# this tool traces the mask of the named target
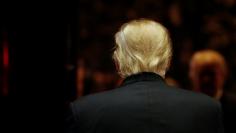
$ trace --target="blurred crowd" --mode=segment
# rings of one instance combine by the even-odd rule
[[[101,0],[80,0],[79,5],[79,21],[78,25],[79,45],[79,51],[77,63],[76,86],[77,97],[108,90],[114,88],[120,84],[122,80],[116,72],[115,64],[112,59],[112,55],[114,44],[114,36],[119,27],[124,23],[130,20],[142,18],[147,18],[155,20],[166,26],[170,33],[172,39],[173,49],[173,57],[171,66],[166,76],[166,82],[170,85],[177,86],[181,88],[201,92],[213,97],[223,103],[223,112],[228,115],[225,119],[233,118],[225,121],[235,120],[236,106],[236,50],[236,0],[147,0],[121,0],[117,1]],[[225,124],[230,126],[230,123]]]
[[[111,58],[114,44],[114,34],[123,23],[133,19],[142,18],[149,18],[160,22],[168,28],[173,42],[173,50],[174,54],[171,67],[167,75],[167,80],[185,89],[191,89],[192,87],[189,77],[189,63],[192,56],[196,51],[209,48],[217,51],[224,56],[229,72],[225,84],[225,89],[234,93],[236,93],[236,85],[234,82],[236,79],[235,73],[236,61],[234,57],[236,57],[236,45],[235,47],[236,39],[236,0],[210,0],[206,1],[192,0],[131,0],[127,1],[123,0],[118,1],[98,0],[93,0],[89,1],[85,0],[80,0],[79,5],[79,51],[77,65],[77,90],[78,96],[80,96],[95,92],[104,91],[104,89],[112,89],[122,81],[116,73],[115,66]]]

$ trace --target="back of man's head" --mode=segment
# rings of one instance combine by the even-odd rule
[[[119,72],[122,77],[126,77],[133,74],[141,72],[153,72],[158,74],[164,77],[165,73],[169,66],[172,54],[172,50],[171,41],[167,30],[164,26],[159,23],[152,20],[141,19],[139,20],[134,20],[124,24],[116,34],[115,36],[116,44],[116,48],[113,57],[117,64],[119,69]]]

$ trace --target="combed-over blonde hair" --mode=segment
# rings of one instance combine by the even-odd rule
[[[120,29],[115,36],[116,45],[113,57],[117,64],[119,69],[119,73],[122,77],[126,77],[130,75],[142,72],[153,72],[158,74],[164,77],[167,70],[169,66],[172,55],[172,51],[171,40],[168,31],[164,26],[159,23],[152,20],[144,19],[140,19],[138,20],[134,20],[129,22],[122,25]]]

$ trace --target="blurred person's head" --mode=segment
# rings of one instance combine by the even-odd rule
[[[211,50],[204,50],[197,52],[193,55],[191,60],[190,63],[190,70],[189,75],[192,82],[193,88],[194,91],[201,92],[206,94],[219,100],[223,94],[223,91],[224,83],[226,79],[227,72],[227,68],[225,60],[223,56],[219,53],[215,51]]]
[[[164,26],[157,22],[151,20],[143,19],[138,20],[134,20],[124,24],[116,34],[115,37],[116,44],[116,48],[114,52],[113,57],[118,67],[119,74],[124,78],[130,75],[142,72],[153,72],[160,75],[160,76],[164,77],[166,72],[169,67],[170,62],[172,54],[172,50],[171,41],[167,30]]]

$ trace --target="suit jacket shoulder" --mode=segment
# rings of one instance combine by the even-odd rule
[[[87,96],[74,101],[71,105],[71,117],[71,121],[70,131],[76,131],[84,133],[92,132],[103,133],[153,133],[157,132],[162,133],[222,133],[223,129],[221,121],[221,108],[219,102],[203,94],[198,93],[168,86],[160,76],[152,73],[145,73],[143,74],[134,75],[125,79],[123,83],[119,88],[112,90]]]

